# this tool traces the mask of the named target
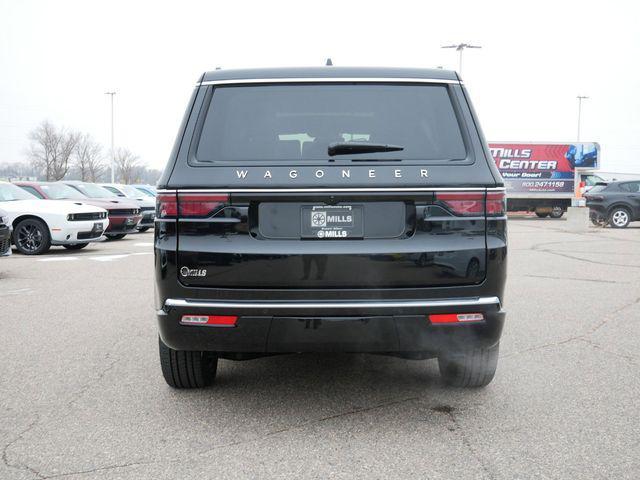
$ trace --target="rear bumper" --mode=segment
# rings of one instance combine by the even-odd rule
[[[164,343],[175,350],[192,350],[258,353],[317,352],[327,351],[397,353],[422,352],[434,356],[440,352],[460,350],[472,346],[492,346],[499,341],[505,317],[498,297],[466,297],[447,299],[399,301],[351,302],[223,302],[168,299],[157,315],[160,335]],[[180,325],[182,315],[208,315],[235,315],[239,317],[235,327]],[[436,313],[484,313],[485,320],[481,322],[445,325],[431,325],[427,315]]]
[[[590,216],[593,217],[594,215],[605,216],[606,216],[607,212],[607,209],[603,204],[599,203],[595,203],[587,201],[586,204],[590,211]]]

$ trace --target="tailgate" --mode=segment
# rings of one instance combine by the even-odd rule
[[[315,193],[251,193],[181,192],[178,196],[178,274],[180,282],[191,287],[265,289],[274,288],[309,289],[434,287],[476,284],[484,281],[486,266],[486,216],[495,210],[495,194],[477,189],[465,192],[453,191]]]

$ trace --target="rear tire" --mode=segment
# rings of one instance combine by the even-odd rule
[[[631,220],[631,215],[628,209],[624,207],[615,207],[611,212],[609,216],[609,223],[611,227],[616,228],[626,228],[629,224]]]
[[[172,349],[166,345],[159,338],[159,349],[161,369],[164,378],[167,384],[173,388],[179,389],[198,388],[203,388],[211,385],[214,381],[217,370],[218,356],[213,352],[187,351],[180,351]]]
[[[75,244],[64,244],[63,247],[69,250],[79,250],[84,248],[89,244],[87,243],[79,243]]]
[[[535,214],[540,218],[545,218],[550,214],[548,213],[540,212],[536,211]]]
[[[106,235],[107,240],[111,240],[111,241],[115,240],[119,240],[123,239],[126,235],[127,234],[113,234],[109,235]]]
[[[138,228],[138,230],[140,233],[143,233],[149,230],[152,227],[142,227]]]
[[[496,372],[499,350],[499,343],[489,348],[471,348],[463,352],[447,353],[438,357],[439,368],[442,379],[448,385],[456,387],[474,388],[483,387],[489,384],[492,380]]]

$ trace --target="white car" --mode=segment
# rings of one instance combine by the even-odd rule
[[[142,218],[138,225],[138,229],[140,232],[144,232],[154,227],[155,213],[155,197],[151,197],[149,194],[145,194],[133,186],[131,185],[117,184],[103,183],[99,185],[120,197],[126,197],[138,203],[142,214]]]
[[[99,239],[109,224],[108,215],[105,209],[76,202],[57,200],[41,200],[17,186],[6,182],[0,182],[0,209],[4,210],[8,219],[8,223],[13,226],[12,240],[19,252],[28,255],[37,255],[47,252],[51,245],[61,245],[67,249],[74,250],[84,248],[88,243]]]

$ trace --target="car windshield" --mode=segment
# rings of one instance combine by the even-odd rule
[[[30,200],[38,199],[37,197],[27,192],[21,188],[15,185],[7,183],[2,183],[4,184],[0,184],[0,201]]]
[[[338,84],[326,85],[310,84],[306,85],[233,86],[218,87],[214,90],[202,129],[194,161],[199,164],[215,162],[288,161],[401,161],[441,161],[462,160],[466,158],[466,151],[448,88],[442,85],[389,85],[367,84],[352,85]],[[343,149],[337,157],[330,155],[330,145],[353,143],[355,148]],[[399,148],[390,149],[382,147],[395,146]]]
[[[592,186],[596,185],[596,183],[605,181],[602,178],[596,175],[587,175],[583,177],[583,181],[584,181],[586,186]]]
[[[116,195],[105,188],[94,184],[84,183],[74,185],[77,189],[85,195],[90,198],[116,197]]]
[[[127,197],[134,198],[140,198],[144,196],[144,194],[136,188],[130,185],[123,185],[119,187],[121,188],[119,189],[123,191]]]
[[[67,185],[59,183],[53,183],[49,184],[43,184],[39,186],[46,194],[49,199],[86,199],[87,197],[78,191],[71,187]]]
[[[141,192],[146,196],[152,197],[156,197],[155,196],[148,187],[145,187],[137,186],[134,188]]]
[[[606,189],[607,187],[607,185],[597,184],[599,185],[596,185],[592,188],[590,189],[588,193],[590,194],[599,192]]]

